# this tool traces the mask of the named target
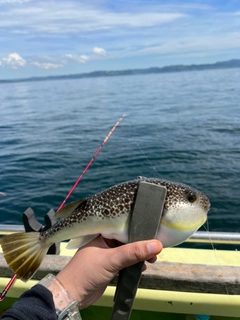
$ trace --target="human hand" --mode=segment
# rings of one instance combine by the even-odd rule
[[[93,303],[101,297],[110,281],[117,275],[120,270],[141,261],[147,261],[151,263],[156,261],[156,255],[162,251],[162,244],[157,240],[140,241],[112,248],[110,245],[114,243],[106,240],[99,236],[80,249],[78,251],[66,266],[61,270],[57,276],[57,278],[62,284],[68,292],[72,299],[79,301],[81,309],[85,308]]]

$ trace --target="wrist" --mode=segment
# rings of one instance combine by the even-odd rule
[[[49,274],[38,283],[46,287],[52,294],[53,299],[58,319],[70,320],[74,319],[75,320],[81,320],[81,317],[79,311],[79,304],[78,302],[73,300],[67,291],[56,277],[51,274]]]

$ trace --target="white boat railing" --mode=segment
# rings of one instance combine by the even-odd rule
[[[203,243],[222,244],[226,244],[233,245],[240,244],[240,233],[226,232],[218,232],[198,231],[190,237],[187,241],[187,242],[196,243]]]
[[[240,233],[228,232],[223,232],[199,231],[195,233],[185,242],[196,243],[207,243],[218,244],[239,245],[240,243]],[[24,232],[24,228],[23,225],[0,224],[0,235],[2,234],[14,232]]]
[[[0,235],[1,233],[10,232],[8,233],[13,232],[24,232],[25,230],[23,225],[18,225],[4,224],[0,224]]]

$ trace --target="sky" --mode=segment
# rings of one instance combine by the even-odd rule
[[[83,73],[101,70],[117,70],[166,66],[167,65],[212,63],[214,62],[240,58],[240,0],[193,0],[189,1],[157,0],[93,0],[89,1],[75,0],[0,0],[0,79],[23,78],[35,76],[42,76]]]

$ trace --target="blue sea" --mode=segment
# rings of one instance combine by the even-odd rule
[[[109,131],[123,113],[126,116],[106,143],[69,200],[73,201],[89,196],[121,182],[133,179],[138,176],[155,177],[186,183],[204,192],[211,200],[211,209],[209,213],[209,230],[214,231],[240,232],[240,69],[226,69],[222,70],[196,71],[176,73],[110,77],[0,84],[0,192],[5,192],[6,196],[0,196],[0,224],[22,224],[22,213],[29,207],[33,208],[39,221],[43,223],[45,214],[52,208],[56,210]]]

